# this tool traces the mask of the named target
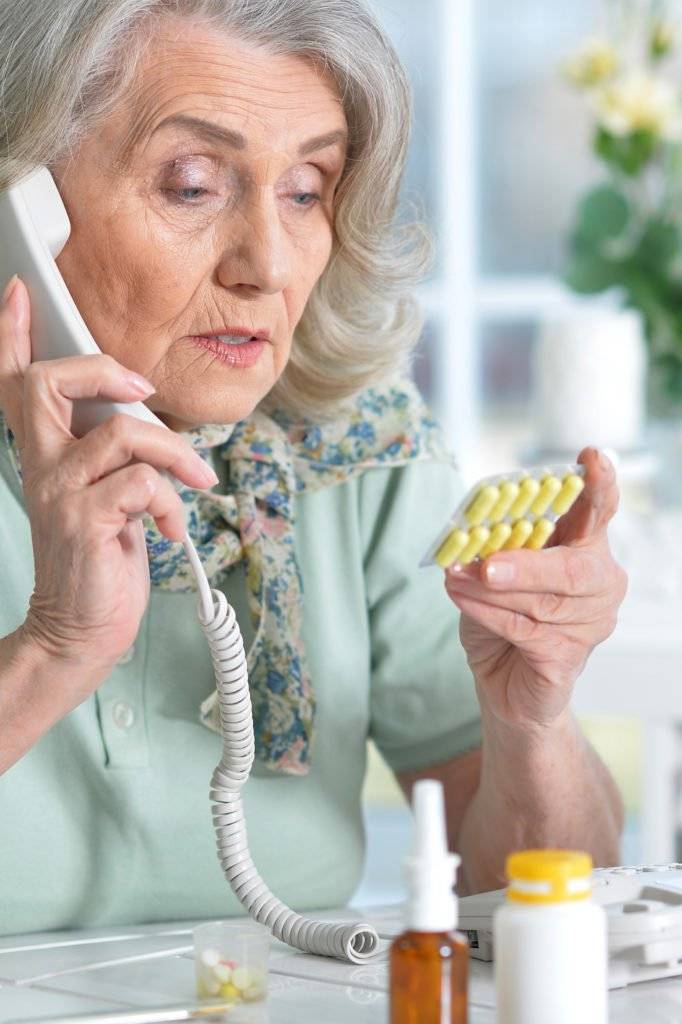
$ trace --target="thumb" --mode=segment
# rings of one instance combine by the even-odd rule
[[[551,545],[579,543],[605,536],[608,525],[618,509],[619,493],[614,466],[606,456],[596,448],[585,448],[579,455],[578,462],[585,466],[585,485],[584,489],[569,512],[558,521],[557,528],[551,540]]]

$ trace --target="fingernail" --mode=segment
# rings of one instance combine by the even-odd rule
[[[474,578],[473,575],[474,570],[470,567],[465,566],[458,562],[455,562],[446,568],[446,574],[453,579],[469,579]]]
[[[199,468],[202,476],[205,479],[208,486],[213,486],[219,482],[219,478],[213,469],[202,459],[201,464]]]
[[[489,584],[503,586],[507,585],[512,582],[516,574],[515,566],[510,562],[502,560],[497,560],[493,562],[486,562],[484,568],[486,580]]]
[[[14,274],[10,279],[7,284],[4,290],[2,298],[2,303],[3,307],[6,305],[18,279],[18,275]]]
[[[126,375],[126,379],[129,385],[142,396],[147,397],[156,392],[156,388],[143,376],[129,371]]]
[[[603,451],[597,449],[596,451],[600,467],[603,469],[607,469],[609,466],[609,461],[607,457]]]
[[[18,333],[22,333],[25,329],[26,325],[26,309],[25,302],[20,289],[16,287],[19,279],[16,274],[13,280],[14,282],[7,295],[6,307],[9,311],[14,323],[15,328]]]

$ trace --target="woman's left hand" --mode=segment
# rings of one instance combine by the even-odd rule
[[[446,570],[446,591],[462,613],[460,624],[461,639],[477,683],[481,708],[511,726],[548,726],[567,708],[575,681],[594,647],[612,633],[627,586],[627,575],[612,558],[606,529],[618,506],[619,495],[612,463],[594,448],[586,448],[577,459],[586,466],[586,486],[570,511],[559,521],[550,547],[539,551],[522,550],[499,553],[478,564]]]

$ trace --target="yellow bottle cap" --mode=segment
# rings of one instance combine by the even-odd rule
[[[507,898],[515,902],[538,904],[573,901],[588,898],[591,893],[590,877],[593,867],[592,857],[588,854],[578,851],[550,850],[529,850],[512,854],[506,860],[506,873],[509,880]]]

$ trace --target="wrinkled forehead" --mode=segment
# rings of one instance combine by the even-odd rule
[[[245,149],[294,151],[300,140],[318,132],[345,131],[347,127],[341,99],[334,78],[317,63],[303,56],[274,54],[268,50],[195,25],[186,25],[181,32],[177,27],[158,29],[140,60],[135,78],[123,98],[115,125],[119,135],[117,148],[120,162],[128,164],[141,154],[156,131],[176,114],[207,118],[244,135]]]

